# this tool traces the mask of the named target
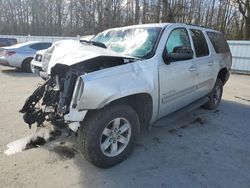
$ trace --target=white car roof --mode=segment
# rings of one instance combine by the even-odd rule
[[[7,47],[5,47],[6,49],[10,48],[11,49],[15,48],[19,48],[33,44],[37,43],[41,43],[38,41],[28,41],[30,42],[20,43]]]

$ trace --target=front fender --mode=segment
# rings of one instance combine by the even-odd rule
[[[114,67],[107,69],[88,74],[81,77],[84,83],[84,90],[77,107],[80,110],[99,109],[103,107],[113,101],[130,95],[141,93],[148,93],[153,99],[157,88],[154,87],[157,85],[155,77],[155,73],[154,66],[144,67],[146,66],[139,63],[131,63],[125,65]]]

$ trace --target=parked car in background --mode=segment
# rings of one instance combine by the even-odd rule
[[[17,44],[17,39],[15,38],[0,38],[0,47],[4,47],[9,46],[16,44]]]
[[[44,49],[42,50],[37,51],[32,61],[31,62],[31,71],[35,74],[41,75],[40,74],[40,72],[44,70],[42,68],[43,56],[47,49]]]
[[[22,43],[7,47],[4,47],[0,48],[0,64],[5,66],[21,68],[23,70],[27,72],[31,72],[31,62],[34,56],[38,50],[46,49],[50,47],[52,43],[48,42],[43,42],[34,41],[30,42]]]

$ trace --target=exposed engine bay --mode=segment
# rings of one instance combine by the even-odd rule
[[[29,126],[31,129],[31,125],[35,123],[39,126],[43,125],[44,121],[48,121],[55,125],[62,125],[68,122],[64,122],[64,115],[68,113],[77,78],[85,74],[103,69],[104,69],[121,65],[135,61],[135,59],[131,58],[120,57],[112,56],[99,56],[70,66],[62,64],[56,64],[51,70],[51,74],[49,79],[47,80],[33,92],[31,96],[27,98],[24,105],[20,111],[23,115],[24,120]]]

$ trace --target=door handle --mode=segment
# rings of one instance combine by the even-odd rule
[[[193,72],[197,70],[197,66],[193,65],[189,68],[190,73],[191,72]]]
[[[213,65],[213,61],[209,62],[208,61],[208,66],[212,66]]]

